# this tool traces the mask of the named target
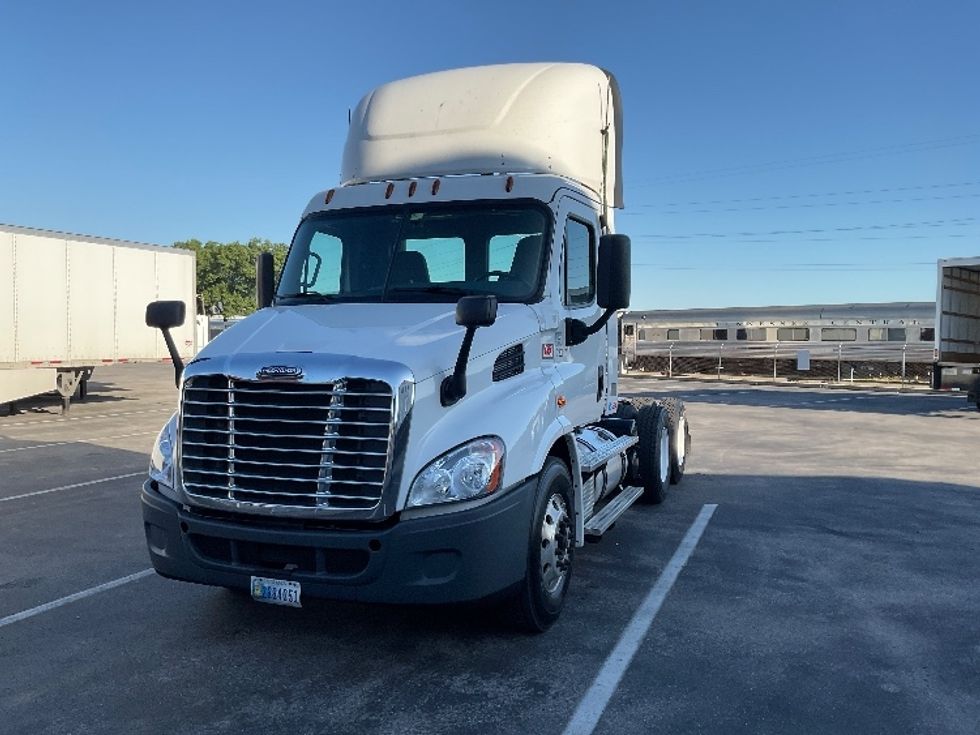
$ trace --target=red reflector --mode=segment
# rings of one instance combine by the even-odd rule
[[[409,186],[408,193],[408,197],[413,197],[417,189],[417,181],[412,181]]]
[[[386,188],[385,194],[385,198],[387,199],[391,197],[393,193],[394,189],[394,185],[393,183],[389,183]]]
[[[506,182],[505,189],[508,193],[512,191],[514,186],[514,177],[509,175]]]
[[[326,193],[325,200],[325,204],[330,204],[331,201],[334,196],[335,190],[331,189]]]
[[[432,184],[432,188],[431,190],[433,195],[437,194],[439,190],[441,185],[441,181],[437,178]]]

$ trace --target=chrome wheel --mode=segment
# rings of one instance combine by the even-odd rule
[[[686,417],[682,414],[678,420],[675,438],[676,447],[675,448],[675,455],[677,459],[677,464],[682,467],[685,463],[686,451],[686,436],[687,432],[686,421]]]
[[[551,598],[559,595],[570,567],[571,553],[571,522],[565,499],[560,493],[553,493],[547,502],[540,530],[540,550],[541,584],[544,592]]]
[[[669,432],[665,429],[661,434],[660,440],[659,461],[659,475],[661,482],[665,487],[668,482],[670,469],[670,441]]]

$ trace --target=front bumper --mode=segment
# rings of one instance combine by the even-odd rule
[[[313,529],[268,518],[204,515],[166,498],[145,481],[141,496],[145,531],[152,564],[161,576],[211,585],[249,589],[251,575],[299,581],[306,596],[389,603],[445,603],[475,600],[493,595],[520,582],[525,575],[536,484],[531,479],[481,506],[428,517],[398,521],[385,527],[349,529]]]

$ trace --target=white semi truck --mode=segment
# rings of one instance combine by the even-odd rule
[[[690,441],[683,404],[672,400],[634,405],[618,400],[618,312],[629,305],[630,240],[614,231],[614,209],[621,206],[622,113],[617,83],[607,71],[581,64],[515,64],[452,70],[385,84],[363,98],[352,117],[339,186],[315,194],[303,213],[276,287],[269,259],[259,259],[257,312],[218,337],[180,371],[180,407],[159,434],[141,496],[149,552],[155,569],[165,577],[247,590],[256,600],[297,605],[304,595],[394,603],[440,603],[499,598],[529,631],[547,630],[563,609],[575,548],[603,535],[639,499],[657,503],[684,472]],[[167,332],[183,318],[183,304],[162,301],[147,307],[146,323]]]
[[[965,388],[970,402],[980,410],[980,257],[943,259],[938,262],[935,340],[936,344],[934,375],[935,387]]]
[[[72,397],[85,398],[88,380],[97,366],[115,363],[157,361],[170,357],[162,338],[144,327],[143,312],[147,300],[176,299],[195,304],[195,256],[193,251],[0,224],[0,405],[8,411],[16,401],[42,393],[59,391],[66,411]],[[188,360],[205,341],[193,319],[174,334],[179,357]]]

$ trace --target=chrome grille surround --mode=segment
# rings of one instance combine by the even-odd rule
[[[178,447],[182,494],[190,505],[254,514],[320,518],[377,519],[392,514],[398,488],[414,390],[410,372],[404,366],[369,360],[354,365],[351,357],[342,357],[328,370],[329,356],[276,354],[278,362],[300,363],[303,379],[256,379],[271,356],[263,355],[219,361],[227,369],[219,373],[205,359],[189,364],[182,386]]]

